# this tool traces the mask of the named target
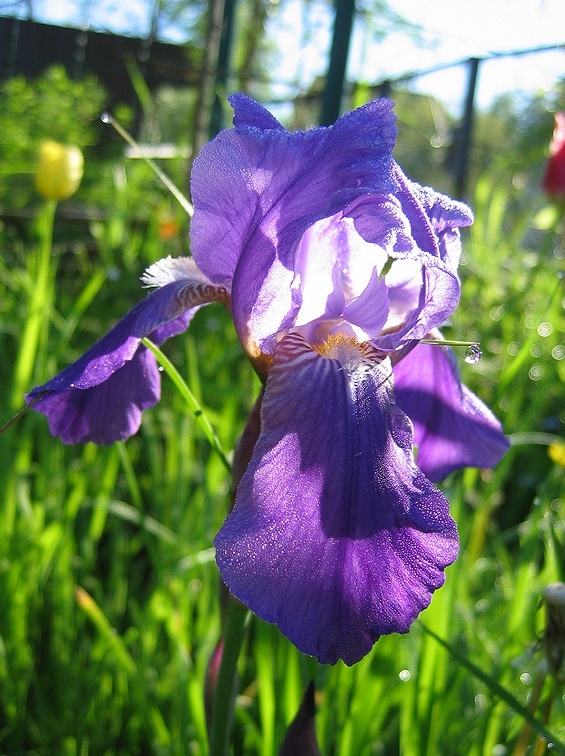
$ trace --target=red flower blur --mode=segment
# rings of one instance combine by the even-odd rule
[[[555,125],[552,139],[549,150],[550,155],[542,183],[543,190],[549,197],[562,203],[565,203],[565,112],[557,112],[555,115]]]

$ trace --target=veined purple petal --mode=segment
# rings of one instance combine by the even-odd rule
[[[508,449],[509,443],[503,433],[500,423],[489,409],[465,386],[461,384],[457,364],[452,351],[447,347],[419,343],[407,356],[394,366],[394,391],[397,405],[412,419],[414,427],[414,442],[418,448],[417,464],[427,477],[434,481],[439,481],[452,471],[465,466],[490,467],[496,465]]]
[[[262,618],[277,625],[303,652],[316,656],[322,662],[333,663],[342,658],[349,666],[363,657],[382,633],[406,632],[420,611],[429,604],[432,592],[444,582],[443,569],[455,559],[458,548],[456,527],[449,515],[447,501],[413,463],[411,423],[392,401],[391,364],[371,347],[345,339],[328,345],[326,357],[311,348],[299,334],[285,336],[276,349],[262,406],[262,429],[248,468],[239,485],[235,506],[216,538],[217,561],[224,581],[232,592]]]
[[[132,436],[139,428],[142,411],[158,402],[160,391],[160,380],[155,359],[141,344],[141,339],[147,336],[159,345],[168,338],[185,330],[199,306],[215,299],[225,300],[227,296],[225,289],[201,281],[176,280],[151,293],[125,316],[116,326],[81,357],[48,382],[33,389],[26,397],[27,402],[34,402],[33,408],[48,417],[51,432],[69,444],[90,441],[101,444],[106,444]]]
[[[354,221],[356,230],[363,239],[382,248],[389,257],[400,258],[409,255],[415,248],[416,244],[412,236],[412,230],[404,207],[394,194],[368,194],[353,202],[346,211],[346,215]]]
[[[223,132],[204,148],[194,164],[192,175],[192,195],[196,209],[191,230],[191,248],[199,267],[214,281],[225,285],[232,280],[232,312],[241,341],[250,353],[257,344],[263,352],[271,353],[276,345],[276,335],[290,325],[300,303],[291,290],[294,273],[294,257],[302,235],[318,220],[334,215],[358,197],[371,192],[388,193],[396,188],[391,155],[396,133],[391,103],[384,100],[375,101],[340,118],[333,127],[290,133],[274,124],[273,119],[243,96],[230,98],[235,109],[235,128]]]

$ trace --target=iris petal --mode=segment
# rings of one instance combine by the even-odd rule
[[[299,305],[291,286],[294,275],[294,259],[299,242],[306,230],[319,220],[336,214],[357,198],[371,192],[387,193],[395,191],[396,181],[393,173],[392,150],[396,135],[391,103],[385,100],[374,101],[339,119],[333,127],[289,133],[255,103],[240,95],[231,99],[235,112],[235,128],[223,132],[203,149],[193,166],[191,187],[196,211],[191,226],[191,248],[198,265],[211,280],[225,285],[232,280],[232,312],[239,336],[249,354],[257,344],[263,352],[273,353],[279,332],[289,327]]]
[[[261,434],[238,490],[235,507],[216,538],[217,560],[223,579],[234,594],[262,618],[277,625],[303,652],[316,656],[322,662],[333,663],[340,659],[351,665],[364,656],[381,634],[407,631],[412,621],[431,599],[431,593],[444,582],[443,568],[455,559],[458,547],[456,527],[449,515],[447,500],[424,476],[413,462],[411,425],[405,415],[391,402],[391,368],[372,347],[344,342],[339,359],[319,354],[297,333],[284,338],[276,350],[263,401]]]
[[[216,299],[225,299],[228,293],[220,287],[214,287],[201,281],[179,280],[168,284],[150,294],[127,314],[116,326],[81,357],[48,382],[33,389],[26,397],[27,402],[34,402],[34,408],[48,417],[51,432],[70,444],[91,441],[101,444],[107,444],[130,437],[139,429],[142,411],[158,402],[160,391],[160,381],[155,358],[141,343],[141,339],[148,336],[159,345],[172,336],[186,330],[192,317],[200,305]]]
[[[410,418],[414,425],[414,442],[418,447],[417,464],[430,480],[438,481],[454,470],[465,466],[492,467],[498,463],[509,447],[500,423],[489,409],[465,386],[461,384],[456,362],[452,351],[447,347],[419,343],[407,356],[394,366],[395,394],[397,404]]]

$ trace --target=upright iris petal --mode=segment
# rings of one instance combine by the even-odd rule
[[[291,325],[299,303],[292,285],[296,251],[302,236],[316,221],[334,215],[356,199],[370,192],[389,193],[395,189],[396,181],[393,170],[392,151],[396,135],[391,103],[385,100],[377,100],[342,117],[334,126],[290,134],[258,105],[240,94],[229,98],[235,109],[235,128],[221,134],[204,148],[193,167],[191,189],[196,211],[192,224],[192,250],[197,264],[212,281],[223,283],[228,277],[232,282],[232,310],[238,334],[249,355],[254,358],[260,351],[272,354],[278,333]]]

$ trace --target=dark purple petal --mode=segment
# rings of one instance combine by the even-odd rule
[[[67,444],[84,443],[88,441],[103,445],[126,439],[138,431],[141,421],[142,411],[153,406],[160,399],[160,379],[154,356],[144,347],[140,347],[132,359],[102,383],[89,389],[75,390],[71,389],[49,393],[33,407],[47,416],[51,433]]]
[[[143,410],[154,405],[158,401],[160,393],[160,381],[155,358],[141,344],[141,339],[147,336],[159,345],[168,338],[185,330],[199,305],[215,299],[225,298],[226,290],[184,280],[172,282],[154,291],[131,310],[116,326],[81,357],[48,382],[33,389],[26,397],[27,403],[34,402],[33,408],[48,417],[51,432],[69,444],[90,441],[101,444],[106,444],[129,437],[138,430]]]
[[[296,249],[304,232],[318,220],[335,214],[357,198],[370,192],[388,193],[396,188],[391,154],[396,134],[391,102],[383,100],[375,101],[344,116],[331,128],[319,128],[291,134],[273,123],[269,116],[246,98],[238,96],[231,99],[235,109],[235,128],[223,132],[204,148],[195,162],[192,174],[192,195],[196,209],[191,230],[191,247],[197,264],[211,280],[225,285],[232,281],[232,309],[238,334],[249,353],[255,343],[265,352],[272,352],[276,343],[275,335],[289,325],[299,304],[291,289]]]
[[[349,666],[363,657],[382,633],[406,632],[420,611],[430,603],[432,592],[444,582],[443,569],[455,559],[458,548],[456,527],[448,512],[448,502],[414,465],[410,421],[393,403],[391,367],[375,350],[346,339],[327,352],[341,359],[321,355],[296,334],[285,337],[276,348],[262,406],[262,431],[239,487],[235,506],[216,538],[217,560],[223,578],[230,590],[264,620],[274,623],[303,651],[331,664],[342,658]]]
[[[466,466],[489,467],[495,466],[508,449],[509,443],[503,433],[501,425],[491,411],[465,386],[461,384],[456,361],[452,351],[447,347],[425,344],[420,344],[394,367],[394,391],[397,405],[412,419],[414,427],[414,442],[418,448],[417,464],[427,477],[434,481],[439,481],[452,471]]]

